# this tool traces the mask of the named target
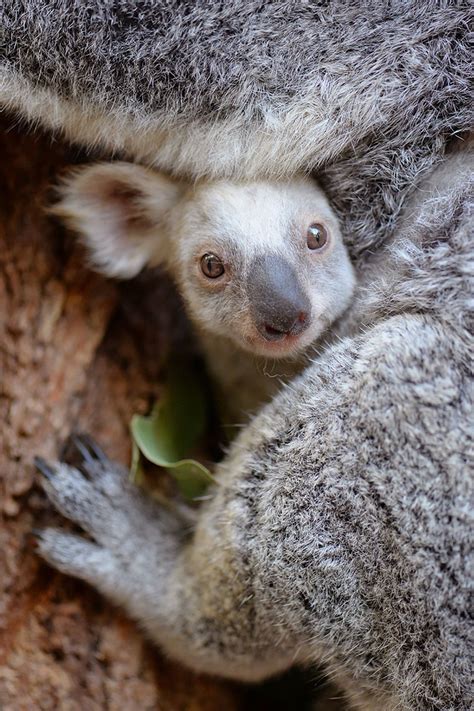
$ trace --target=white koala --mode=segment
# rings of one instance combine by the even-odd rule
[[[342,238],[337,218],[322,191],[312,179],[301,176],[285,182],[262,181],[236,184],[226,180],[189,184],[178,182],[155,171],[133,164],[117,162],[89,165],[74,172],[61,188],[61,200],[53,210],[82,236],[96,268],[107,275],[125,278],[134,276],[146,265],[164,265],[174,278],[207,355],[211,371],[235,414],[250,410],[269,397],[279,384],[279,379],[268,376],[268,359],[285,360],[278,366],[282,376],[292,376],[303,364],[295,359],[322,335],[349,305],[355,284],[354,272]],[[246,352],[236,354],[236,347]]]

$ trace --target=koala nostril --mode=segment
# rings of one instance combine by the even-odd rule
[[[309,325],[309,313],[302,311],[297,314],[292,321],[289,319],[285,325],[281,324],[277,328],[277,324],[273,325],[270,323],[263,324],[262,334],[268,341],[278,341],[283,339],[287,336],[293,336],[301,334]]]
[[[268,324],[264,324],[264,334],[266,339],[275,341],[283,339],[287,334],[287,332],[275,328]]]

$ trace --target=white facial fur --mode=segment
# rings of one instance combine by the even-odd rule
[[[259,182],[236,184],[226,181],[199,183],[192,187],[177,183],[158,173],[131,164],[113,163],[88,166],[72,175],[62,189],[62,201],[53,209],[81,234],[97,267],[103,272],[118,276],[132,276],[147,264],[163,263],[171,272],[183,297],[192,321],[205,332],[228,338],[245,350],[263,356],[278,358],[296,354],[313,342],[348,306],[355,283],[353,270],[339,230],[338,222],[323,193],[312,179],[299,177],[287,182]],[[211,280],[202,272],[201,259],[207,253],[220,258],[225,270],[222,276]],[[314,223],[322,225],[329,237],[324,247],[312,250],[307,245],[307,229]]]

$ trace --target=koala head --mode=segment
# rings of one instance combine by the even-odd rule
[[[177,284],[193,322],[203,331],[228,338],[245,350],[267,357],[278,358],[296,354],[313,342],[348,306],[354,287],[354,273],[340,233],[338,222],[323,193],[313,180],[303,177],[284,182],[233,183],[229,181],[200,182],[194,185],[179,183],[155,171],[131,164],[111,163],[87,166],[72,174],[61,189],[61,200],[53,210],[79,232],[88,247],[94,264],[100,271],[113,276],[132,277],[146,265],[162,264],[168,268]]]

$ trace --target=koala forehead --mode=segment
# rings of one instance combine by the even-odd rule
[[[239,184],[223,181],[199,185],[190,193],[184,215],[189,243],[198,244],[203,240],[211,240],[224,249],[241,250],[249,257],[268,250],[284,252],[290,247],[289,232],[301,230],[313,221],[322,220],[328,222],[338,232],[337,220],[323,193],[312,179],[302,177],[289,182],[258,182]]]

